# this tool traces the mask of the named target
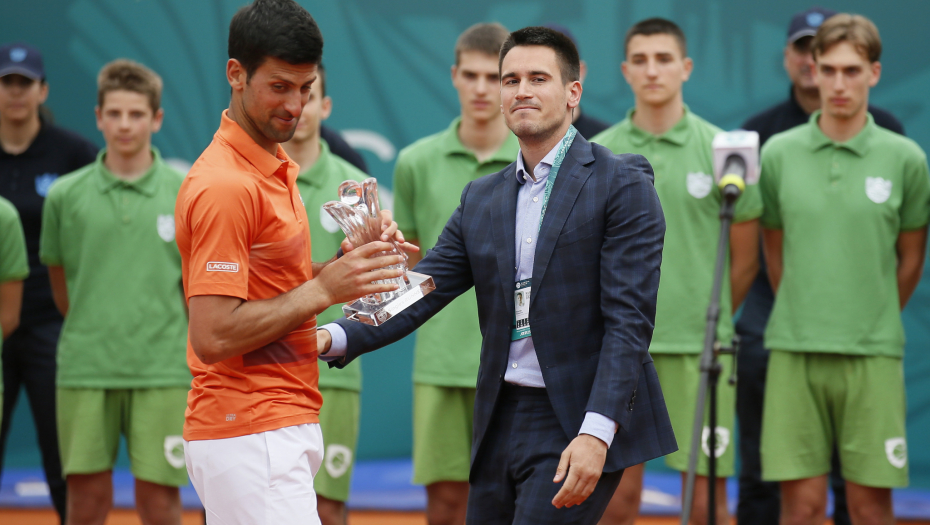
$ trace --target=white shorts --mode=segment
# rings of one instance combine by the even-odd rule
[[[320,525],[313,480],[323,460],[323,440],[319,423],[297,425],[260,433],[232,438],[184,442],[187,469],[194,487],[204,506],[208,525]]]

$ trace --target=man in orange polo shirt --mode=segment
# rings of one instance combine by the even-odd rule
[[[379,269],[400,262],[400,256],[370,257],[391,247],[385,242],[373,242],[323,264],[312,264],[307,215],[295,183],[299,169],[278,144],[291,139],[317,73],[324,41],[311,15],[292,0],[257,0],[237,11],[230,24],[227,78],[232,89],[231,103],[212,142],[191,169],[179,192],[175,213],[184,287],[190,311],[187,359],[194,378],[188,400],[184,433],[187,469],[206,510],[208,523],[260,525],[264,524],[319,523],[312,480],[322,461],[323,445],[317,417],[322,401],[317,384],[318,377],[315,315],[333,304],[349,301],[370,293],[393,290],[393,285],[371,282],[399,276],[400,270]],[[404,240],[386,212],[382,239]]]

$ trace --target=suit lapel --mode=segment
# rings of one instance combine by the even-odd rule
[[[539,288],[542,283],[556,243],[560,233],[586,181],[592,172],[586,165],[594,161],[589,142],[579,135],[577,135],[560,169],[551,193],[548,206],[538,238],[535,255],[533,271],[533,291],[530,304],[531,308],[539,295]]]
[[[515,223],[517,194],[519,185],[516,179],[515,163],[503,172],[503,180],[498,183],[493,192],[491,205],[493,248],[497,253],[498,272],[501,280],[502,291],[508,311],[513,311],[513,290],[515,275],[514,267],[516,263],[515,246]]]

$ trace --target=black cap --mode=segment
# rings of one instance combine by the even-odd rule
[[[43,80],[45,76],[42,56],[40,52],[33,47],[23,43],[13,43],[0,47],[0,77],[12,74],[19,74],[34,80]]]
[[[831,10],[819,7],[814,7],[796,14],[792,18],[788,30],[788,43],[792,43],[801,38],[807,36],[814,36],[823,22],[838,12]]]

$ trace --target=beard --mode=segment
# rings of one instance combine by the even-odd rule
[[[517,137],[522,140],[536,142],[548,139],[559,130],[564,121],[563,118],[555,117],[547,120],[537,121],[518,119],[514,121],[508,121],[508,126]]]
[[[270,110],[260,107],[256,101],[248,93],[242,98],[241,112],[251,125],[254,130],[260,133],[268,140],[275,143],[281,143],[289,141],[293,136],[296,130],[300,115],[294,119],[285,127],[284,121],[276,120],[274,110]],[[284,118],[289,118],[290,114],[280,115]]]
[[[294,121],[292,125],[285,129],[278,128],[274,126],[274,116],[270,116],[262,122],[260,128],[262,132],[268,139],[278,143],[288,142],[295,134],[299,118]]]

